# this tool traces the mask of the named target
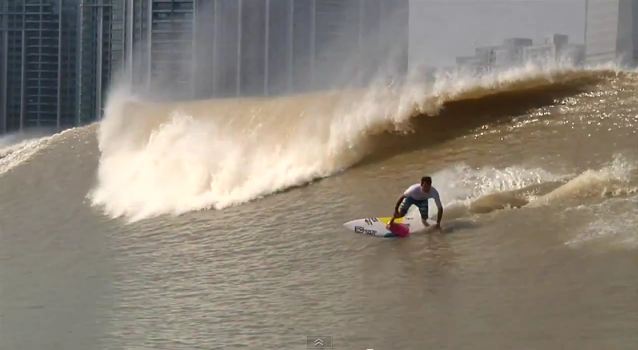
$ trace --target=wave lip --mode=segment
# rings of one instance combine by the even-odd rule
[[[47,147],[53,136],[44,137],[33,139],[27,139],[3,148],[0,148],[0,175],[1,175],[22,164],[30,159],[39,151]]]

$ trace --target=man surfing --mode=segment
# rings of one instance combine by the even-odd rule
[[[434,228],[439,229],[443,214],[443,207],[441,203],[438,191],[432,186],[432,180],[430,176],[425,176],[421,178],[421,183],[410,186],[398,200],[395,207],[394,214],[388,225],[389,228],[397,218],[404,217],[407,213],[411,205],[418,206],[423,224],[427,227],[429,225],[427,221],[428,215],[428,201],[430,198],[434,199],[438,209],[437,216],[437,222]]]

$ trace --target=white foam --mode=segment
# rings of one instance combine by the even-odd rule
[[[528,168],[520,166],[512,166],[501,168],[487,167],[474,168],[462,163],[435,173],[433,179],[444,203],[446,208],[446,217],[459,217],[469,215],[470,208],[475,201],[483,197],[522,189],[547,182],[560,180],[564,176],[554,174],[541,168]],[[430,208],[430,217],[436,214],[436,208]],[[508,203],[494,203],[494,205],[507,207]],[[508,197],[500,200],[506,202]]]
[[[460,164],[437,173],[435,176],[446,181],[442,185],[443,192],[448,193],[452,199],[461,200],[469,200],[478,198],[482,196],[499,192],[511,191],[520,189],[545,182],[560,180],[563,176],[554,174],[541,168],[527,168],[519,166],[511,166],[503,168],[488,167],[474,168],[470,167],[465,164]]]
[[[613,197],[627,195],[636,192],[636,187],[631,184],[631,177],[633,172],[636,168],[635,164],[627,159],[622,155],[616,155],[610,164],[597,170],[589,169],[583,172],[549,193],[533,199],[531,206],[535,206],[544,205],[561,201],[583,198],[600,197]]]

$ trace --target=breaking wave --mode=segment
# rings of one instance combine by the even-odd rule
[[[458,165],[435,174],[435,178],[446,178],[446,183],[438,185],[447,196],[446,217],[450,219],[485,213],[508,208],[537,207],[547,205],[580,205],[585,198],[589,202],[603,201],[609,198],[624,198],[638,193],[638,176],[636,164],[622,155],[616,155],[610,163],[598,169],[588,169],[576,175],[568,174],[555,174],[540,168],[509,167],[502,169],[488,167],[475,169],[463,164]],[[436,209],[432,209],[430,216],[434,215]]]
[[[528,66],[484,77],[439,76],[433,84],[402,87],[380,87],[359,91],[333,91],[275,98],[249,98],[210,100],[175,103],[147,102],[134,97],[125,89],[117,88],[112,91],[98,133],[100,156],[97,185],[89,194],[93,204],[102,207],[111,216],[137,220],[163,214],[177,214],[205,208],[220,209],[333,174],[359,162],[400,152],[425,139],[435,142],[453,136],[490,119],[509,117],[518,110],[551,103],[557,97],[572,94],[604,76],[605,72],[568,69],[543,69]],[[384,143],[375,142],[380,134],[384,134]]]

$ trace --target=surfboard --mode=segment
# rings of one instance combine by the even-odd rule
[[[368,218],[360,219],[350,221],[343,224],[345,228],[358,234],[384,238],[403,238],[407,237],[415,230],[410,229],[414,222],[413,218],[399,218],[395,220],[392,226],[389,230],[387,226],[391,218],[389,217],[372,217]]]

